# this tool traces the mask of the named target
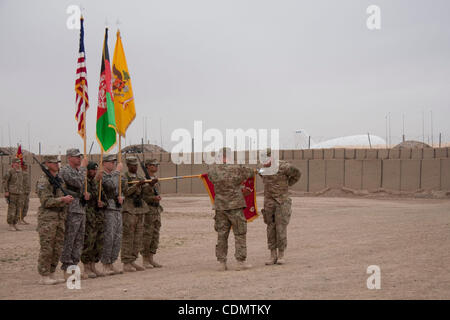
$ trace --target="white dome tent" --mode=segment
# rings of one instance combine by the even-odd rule
[[[310,144],[310,149],[344,148],[346,147],[357,148],[386,148],[386,141],[382,138],[378,136],[370,134],[359,134],[361,135],[356,135],[340,137],[332,139],[317,143],[311,139]],[[296,133],[298,143],[296,143],[296,147],[303,149],[308,149],[309,143],[309,139],[310,135],[304,130],[297,130]],[[370,135],[370,141],[368,140]]]

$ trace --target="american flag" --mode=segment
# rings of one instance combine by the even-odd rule
[[[83,139],[85,134],[85,112],[89,107],[88,93],[87,72],[85,60],[84,35],[83,17],[81,17],[80,41],[79,46],[79,55],[77,63],[76,78],[75,84],[76,100],[76,108],[77,108],[75,117],[78,124],[78,133]]]

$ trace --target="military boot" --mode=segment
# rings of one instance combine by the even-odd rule
[[[133,266],[131,263],[124,263],[123,266],[123,271],[126,272],[133,272],[137,271]]]
[[[245,261],[239,261],[237,262],[237,266],[236,270],[238,270],[238,271],[250,269],[252,266],[249,264],[244,260]]]
[[[114,273],[112,274],[123,274],[124,271],[118,269],[112,264],[110,264],[109,267]]]
[[[109,275],[113,275],[115,274],[113,270],[111,269],[109,264],[106,264],[102,263],[102,270],[103,274],[108,276]]]
[[[52,285],[57,284],[57,281],[54,279],[50,278],[50,276],[41,276],[41,278],[39,282],[40,284],[47,285]]]
[[[91,264],[89,263],[83,263],[84,269],[83,275],[84,274],[89,278],[96,278],[97,276],[93,271],[91,268]],[[82,278],[83,280],[83,277]]]
[[[163,266],[161,265],[155,261],[153,259],[154,254],[150,254],[149,258],[149,262],[153,267],[157,268],[161,268]]]
[[[148,256],[143,256],[143,267],[147,269],[149,269],[153,268],[153,265],[151,264]]]
[[[23,225],[29,225],[28,221],[27,223],[23,218],[21,221]]]
[[[285,264],[286,260],[285,262],[284,254],[284,250],[280,250],[279,248],[278,253],[277,265],[278,264]]]
[[[98,277],[102,277],[106,275],[102,272],[96,269],[95,264],[95,262],[91,262],[93,263],[90,263],[90,268],[93,273]]]
[[[9,224],[9,229],[7,230],[12,231],[16,231],[16,230],[12,224]]]
[[[219,261],[219,265],[220,264],[218,268],[218,271],[224,271],[228,270],[226,261]]]
[[[144,271],[145,269],[145,268],[139,265],[135,262],[132,262],[131,264],[136,270],[137,271]]]
[[[15,230],[16,231],[22,231],[16,226],[18,225],[14,224],[13,227]]]
[[[62,278],[59,278],[56,274],[56,272],[54,272],[50,274],[50,278],[56,281],[57,284],[66,282],[66,280]]]
[[[272,265],[277,263],[277,251],[276,249],[272,249],[271,252],[271,257],[264,263],[267,265]]]

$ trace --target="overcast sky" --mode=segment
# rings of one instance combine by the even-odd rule
[[[387,112],[391,114],[392,141],[397,143],[401,138],[403,113],[407,138],[422,140],[422,114],[425,113],[425,141],[429,138],[431,110],[433,115],[434,142],[441,131],[445,141],[450,141],[450,0],[421,1],[379,0],[315,1],[285,0],[170,0],[128,1],[83,1],[89,93],[91,106],[88,112],[88,147],[94,139],[101,54],[106,19],[110,26],[109,52],[112,60],[116,38],[116,19],[121,19],[120,27],[135,97],[137,117],[128,131],[125,144],[139,143],[144,133],[144,117],[148,117],[148,139],[159,144],[161,131],[164,148],[171,150],[170,134],[177,128],[193,129],[194,120],[202,120],[205,128],[257,128],[280,128],[282,148],[293,148],[295,130],[304,129],[317,141],[348,135],[371,133],[385,138]],[[1,92],[0,111],[1,146],[21,144],[37,153],[40,141],[43,153],[57,153],[73,146],[82,148],[82,141],[76,132],[74,81],[80,31],[66,28],[67,7],[80,1],[42,1],[0,0],[0,88]],[[366,9],[371,3],[381,7],[381,30],[368,30]],[[92,152],[100,152],[96,142]]]

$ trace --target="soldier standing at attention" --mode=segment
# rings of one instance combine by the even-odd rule
[[[23,190],[23,173],[20,169],[20,159],[14,158],[12,162],[11,168],[7,171],[3,178],[3,186],[5,193],[5,198],[8,202],[7,222],[9,226],[9,231],[20,231],[17,225],[20,215],[20,211],[22,210]]]
[[[129,170],[124,175],[122,179],[122,188],[125,198],[122,209],[123,229],[121,255],[121,260],[123,264],[123,271],[126,272],[142,271],[146,269],[136,263],[139,253],[142,248],[143,224],[143,215],[148,213],[149,209],[147,203],[143,199],[143,194],[142,190],[145,183],[144,178],[137,173],[138,163],[137,157],[130,156],[125,160]],[[139,180],[139,182],[134,184],[129,184],[127,182]]]
[[[260,171],[259,174],[262,178],[264,186],[264,208],[262,211],[264,221],[267,225],[267,235],[268,247],[271,253],[270,258],[265,265],[281,264],[285,263],[284,253],[287,245],[287,226],[289,222],[291,214],[291,207],[292,201],[289,196],[288,188],[298,182],[301,176],[300,170],[289,163],[278,159],[279,163],[278,170],[275,174],[266,175]],[[272,163],[271,151],[269,148],[267,151],[268,160],[264,163],[263,167],[270,167]]]
[[[245,166],[227,163],[227,159],[230,159],[232,150],[228,148],[223,148],[221,154],[223,160],[223,164],[219,164],[211,165],[208,170],[208,176],[210,180],[214,185],[215,195],[214,208],[215,206],[215,223],[214,227],[218,235],[216,247],[216,257],[220,264],[220,270],[227,270],[228,237],[232,227],[235,239],[235,257],[238,262],[238,270],[247,269],[251,267],[246,261],[247,253],[246,244],[247,222],[243,210],[246,206],[245,200],[242,191],[242,183],[254,176],[254,170]]]
[[[149,184],[145,184],[142,191],[144,201],[149,205],[149,211],[144,216],[143,247],[141,254],[143,257],[143,265],[145,268],[162,267],[160,264],[154,261],[153,257],[156,253],[159,243],[161,223],[161,213],[163,212],[163,208],[160,204],[161,199],[160,192],[160,185],[158,181],[152,188]],[[156,174],[157,173],[159,164],[156,159],[145,160],[146,168],[152,180],[157,179]]]
[[[90,199],[87,203],[86,208],[86,223],[83,252],[82,251],[81,260],[84,266],[84,270],[89,278],[95,278],[98,276],[104,276],[105,274],[95,268],[95,264],[100,261],[100,255],[102,251],[104,226],[104,212],[103,208],[106,207],[106,198],[102,189],[102,193],[101,200],[99,200],[99,190],[98,186],[99,182],[95,179],[97,172],[98,165],[94,162],[89,162],[87,166],[88,179],[87,190],[90,195]]]
[[[30,194],[31,188],[30,183],[30,179],[28,171],[28,167],[26,163],[24,161],[23,164],[22,168],[23,176],[23,191],[21,219],[21,224],[28,225],[29,223],[24,220],[27,214],[29,208]]]
[[[74,200],[69,204],[65,228],[65,234],[63,251],[61,256],[62,270],[66,271],[69,266],[79,264],[84,242],[84,238],[86,215],[84,200],[88,201],[90,198],[88,193],[85,193],[84,186],[87,165],[88,161],[86,158],[81,160],[82,155],[78,149],[68,149],[66,153],[68,164],[60,169],[60,176],[64,181],[68,192],[73,196]],[[71,275],[65,272],[65,279]],[[82,279],[88,278],[83,272]]]
[[[116,156],[112,154],[110,155],[106,155],[103,159],[103,172],[99,172],[97,179],[102,181],[102,188],[106,196],[107,204],[104,216],[104,220],[103,248],[101,253],[102,271],[107,275],[120,274],[122,272],[114,267],[114,263],[118,258],[121,246],[122,236],[122,221],[121,208],[123,201],[123,197],[119,193],[119,176],[123,166],[122,163],[116,164]]]
[[[38,271],[41,276],[40,284],[49,285],[64,282],[64,279],[56,279],[55,273],[61,253],[64,241],[65,222],[67,206],[75,199],[70,195],[64,196],[62,191],[51,184],[47,176],[43,174],[36,183],[36,192],[40,200],[40,206],[38,210],[37,225],[37,230],[39,234],[40,244],[40,249],[38,261]],[[59,178],[58,173],[59,168],[58,161],[56,156],[44,156],[44,163],[50,173],[64,185],[62,179]]]

